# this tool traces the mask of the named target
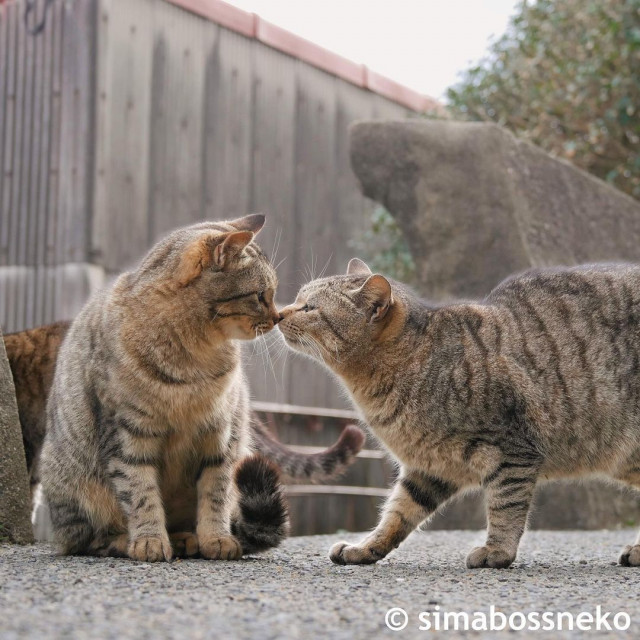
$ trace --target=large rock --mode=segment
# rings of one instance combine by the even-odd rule
[[[365,195],[383,204],[393,215],[403,231],[417,266],[420,293],[432,299],[484,296],[507,275],[535,266],[614,260],[640,261],[640,204],[597,179],[490,124],[411,120],[394,122],[361,122],[351,128],[351,164]],[[637,495],[605,484],[552,484],[539,487],[531,525],[540,528],[593,528],[612,527],[640,522],[640,504]],[[433,527],[478,527],[484,519],[481,497],[467,496],[434,519]]]
[[[33,534],[30,519],[30,506],[31,502],[25,455],[12,375],[7,358],[1,331],[0,332],[0,540],[7,538],[12,542],[23,544],[33,542]]]
[[[394,216],[403,230],[417,265],[422,292],[434,298],[457,296],[483,296],[505,276],[532,266],[614,260],[640,260],[640,206],[638,202],[565,162],[552,158],[537,147],[521,141],[496,125],[489,124],[413,120],[394,122],[365,122],[355,124],[351,130],[351,163],[365,195],[383,204]]]

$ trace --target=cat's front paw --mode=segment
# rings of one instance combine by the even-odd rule
[[[170,534],[170,537],[173,553],[175,557],[184,558],[190,558],[196,556],[199,550],[199,544],[198,537],[193,532],[177,532]]]
[[[496,568],[501,569],[508,568],[515,559],[515,555],[499,548],[485,546],[474,548],[468,556],[466,561],[467,567],[471,569],[480,568]]]
[[[170,561],[172,558],[172,549],[168,537],[162,536],[147,536],[134,539],[129,543],[127,552],[129,557],[134,560],[145,562]]]
[[[619,560],[619,563],[623,566],[640,566],[640,545],[636,544],[636,545],[627,546],[624,548]]]
[[[218,559],[227,560],[236,560],[242,557],[243,551],[239,541],[233,536],[229,535],[227,536],[199,536],[199,546],[200,554],[205,558],[214,560]]]
[[[331,560],[334,564],[344,565],[351,564],[373,564],[385,556],[383,554],[370,547],[353,545],[349,545],[345,542],[341,542],[336,544],[331,548],[329,556]]]

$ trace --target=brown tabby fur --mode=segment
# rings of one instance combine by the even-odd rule
[[[262,456],[247,457],[250,447],[248,388],[242,370],[238,340],[249,340],[272,329],[279,319],[273,300],[278,279],[273,268],[253,239],[264,223],[264,216],[255,215],[228,222],[202,223],[173,232],[152,249],[136,270],[121,275],[110,289],[93,297],[74,321],[60,351],[47,408],[47,428],[40,462],[43,491],[48,503],[56,538],[64,553],[128,556],[141,561],[169,560],[174,553],[196,553],[208,559],[238,559],[244,552],[259,551],[278,544],[286,533],[288,522],[275,466]]]
[[[39,482],[38,460],[45,434],[46,423],[45,408],[52,382],[59,349],[63,339],[71,325],[71,321],[60,321],[48,325],[4,335],[4,342],[15,385],[18,409],[28,470],[32,487],[32,491]],[[251,448],[268,458],[279,467],[283,482],[299,482],[322,483],[336,478],[354,461],[364,442],[364,436],[361,430],[352,425],[347,426],[336,443],[325,451],[313,454],[305,454],[293,451],[278,441],[266,426],[260,423],[256,415],[252,415],[251,428]]]
[[[32,488],[39,482],[38,460],[46,429],[45,408],[54,373],[56,360],[61,343],[69,328],[71,322],[61,321],[41,327],[3,336],[8,359],[13,376],[27,464]]]
[[[487,494],[488,533],[485,545],[473,550],[467,559],[467,567],[507,567],[515,560],[537,479],[598,474],[640,488],[640,265],[605,265],[533,270],[504,281],[483,300],[435,306],[418,299],[406,286],[374,274],[359,259],[353,259],[346,274],[313,281],[301,288],[295,303],[281,310],[279,327],[291,347],[322,362],[339,377],[372,430],[400,464],[401,473],[375,530],[356,546],[340,542],[331,549],[330,559],[339,564],[370,564],[387,555],[442,504],[464,489],[482,486]],[[623,550],[621,564],[640,566],[640,540]]]

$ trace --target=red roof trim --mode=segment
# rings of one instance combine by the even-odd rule
[[[321,47],[301,37],[278,26],[268,22],[257,16],[257,29],[256,38],[261,42],[284,53],[299,59],[361,87],[365,87],[365,67],[355,63],[335,53]]]
[[[256,34],[256,24],[258,16],[240,9],[220,0],[167,0],[171,3],[207,19],[248,37],[254,38]]]
[[[165,0],[173,4],[248,37],[256,39],[266,45],[310,64],[324,71],[341,78],[357,86],[364,88],[415,111],[439,110],[443,107],[435,100],[419,93],[371,70],[364,65],[358,64],[267,21],[255,14],[244,11],[221,0]]]

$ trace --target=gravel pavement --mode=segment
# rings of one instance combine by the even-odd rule
[[[0,639],[81,638],[93,639],[166,638],[257,638],[393,638],[458,637],[517,638],[522,637],[573,638],[640,637],[640,570],[615,565],[621,547],[634,540],[634,531],[594,532],[527,532],[518,560],[510,570],[467,570],[463,563],[468,550],[483,541],[483,532],[439,531],[413,534],[393,555],[371,567],[334,567],[326,557],[330,545],[340,539],[357,540],[357,534],[291,538],[278,550],[236,562],[176,561],[169,564],[139,564],[124,560],[57,557],[49,545],[23,547],[0,545]],[[628,612],[632,624],[626,633],[585,631],[530,631],[492,632],[419,630],[421,611],[432,624],[446,612],[467,612],[470,622],[483,623],[473,612],[489,614],[491,605],[508,616],[515,612],[590,612],[595,616],[599,604],[603,613]],[[409,619],[405,629],[393,632],[385,626],[385,613],[394,606],[405,610]],[[402,612],[396,612],[389,621],[400,625],[405,621]],[[626,627],[627,621],[621,617],[618,624]],[[516,616],[514,627],[524,622]],[[611,616],[605,620],[615,629]]]

